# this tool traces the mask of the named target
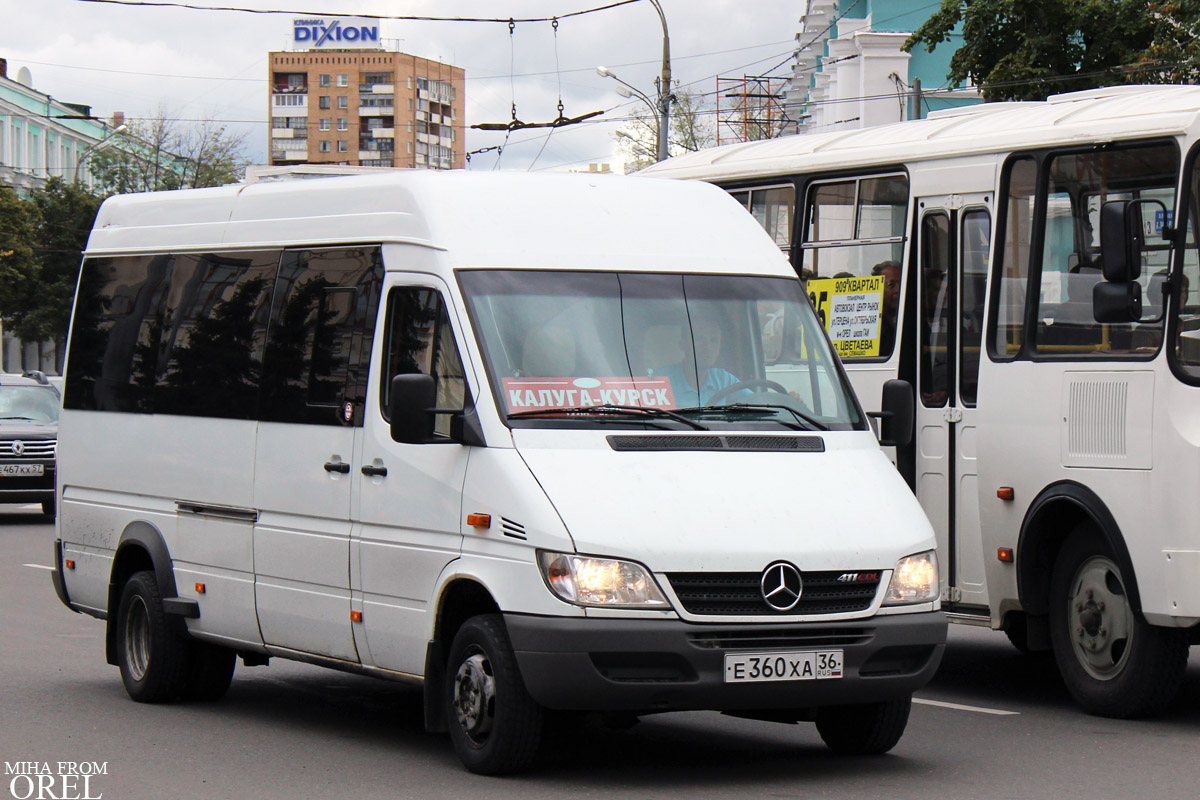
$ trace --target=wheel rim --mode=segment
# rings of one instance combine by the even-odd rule
[[[1135,621],[1118,568],[1109,558],[1094,556],[1086,560],[1075,573],[1068,599],[1068,631],[1076,658],[1087,673],[1098,680],[1111,680],[1120,674],[1129,657],[1135,629]]]
[[[135,595],[131,600],[125,620],[124,640],[125,662],[134,680],[139,681],[144,678],[148,668],[150,657],[150,636],[148,611],[143,598]]]
[[[455,675],[452,704],[459,725],[469,739],[477,745],[485,743],[493,727],[495,707],[495,690],[496,684],[490,663],[484,653],[474,652],[461,663]]]

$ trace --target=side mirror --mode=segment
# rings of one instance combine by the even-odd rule
[[[1144,242],[1141,207],[1144,203],[1158,201],[1109,201],[1102,204],[1100,219],[1100,235],[1103,278],[1107,281],[1121,283],[1135,280],[1140,275],[1141,255]]]
[[[1093,316],[1100,323],[1125,323],[1139,321],[1142,316],[1142,297],[1141,286],[1137,281],[1111,282],[1098,282],[1093,288]]]
[[[411,444],[427,443],[433,438],[436,391],[434,378],[426,373],[397,374],[391,381],[389,409],[391,438],[396,442]]]
[[[905,380],[891,379],[884,384],[882,394],[881,411],[870,415],[879,418],[879,442],[881,446],[891,446],[902,447],[911,443],[915,418],[914,395],[912,385]]]

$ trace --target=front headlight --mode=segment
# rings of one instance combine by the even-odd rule
[[[541,551],[538,557],[543,576],[551,590],[561,599],[577,605],[586,606],[659,608],[669,606],[653,578],[643,566],[633,562]]]
[[[900,559],[895,568],[884,601],[884,605],[909,604],[935,601],[939,596],[939,583],[937,562],[935,552],[931,550]]]

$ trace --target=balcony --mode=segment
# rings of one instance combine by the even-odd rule
[[[359,88],[360,94],[394,94],[394,84],[361,84]]]

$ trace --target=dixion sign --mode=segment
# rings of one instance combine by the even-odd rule
[[[377,20],[362,18],[305,18],[293,20],[293,41],[295,45],[308,49],[327,47],[346,47],[379,46],[379,28]]]

